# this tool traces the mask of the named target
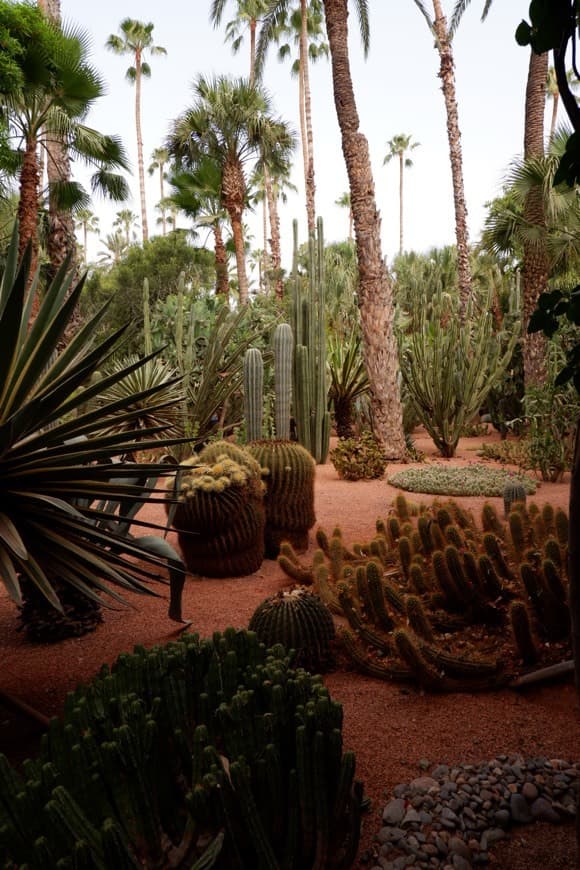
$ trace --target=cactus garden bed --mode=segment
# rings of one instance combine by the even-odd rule
[[[537,485],[535,480],[526,475],[483,464],[472,464],[455,468],[448,464],[435,464],[402,470],[388,476],[390,484],[406,491],[449,496],[501,496],[507,483],[523,484],[527,494],[532,494],[536,492]]]
[[[356,752],[357,777],[363,780],[373,808],[364,818],[359,856],[373,848],[373,838],[381,826],[380,814],[385,802],[385,790],[418,777],[425,764],[476,764],[503,754],[578,760],[578,713],[573,687],[569,682],[536,687],[522,694],[504,688],[483,693],[433,694],[406,683],[379,680],[343,666],[323,676],[332,698],[342,703],[344,714],[343,732],[345,748]],[[1,687],[49,717],[60,712],[66,692],[95,675],[104,661],[112,662],[119,653],[141,643],[148,647],[176,639],[175,625],[166,620],[166,602],[150,596],[130,596],[135,608],[104,612],[104,624],[93,634],[80,639],[72,638],[50,647],[32,645],[18,632],[15,610],[2,592],[0,596],[0,660],[2,664]],[[245,627],[255,609],[265,598],[290,585],[274,561],[266,560],[254,574],[244,578],[202,579],[187,582],[183,605],[184,615],[192,621],[192,629],[205,638],[229,625]],[[378,517],[385,516],[400,491],[383,480],[354,482],[340,480],[330,462],[316,470],[315,503],[318,524],[329,531],[339,524],[347,543],[367,539]],[[571,866],[574,846],[573,826],[532,825],[518,828],[516,836],[492,849],[496,866],[517,870],[540,866],[548,870],[562,870]],[[0,743],[16,760],[32,752],[37,735],[28,733],[29,743],[23,746],[23,720],[0,705]],[[543,483],[539,492],[528,497],[528,504],[549,502],[556,508],[568,505],[567,481],[556,484]],[[470,460],[482,437],[460,441],[457,459],[445,464],[448,469]],[[164,524],[162,505],[147,507],[147,519]],[[486,497],[472,496],[463,503],[479,515]],[[434,501],[432,496],[417,492],[411,499],[419,504]],[[311,561],[316,545],[312,533],[310,547],[299,561]],[[416,446],[430,455],[429,439],[416,438]],[[500,656],[492,630],[488,656]],[[503,500],[495,496],[490,499],[501,516]],[[450,643],[451,652],[462,653],[461,648]],[[556,659],[559,641],[552,645]],[[336,617],[337,626],[346,620]]]

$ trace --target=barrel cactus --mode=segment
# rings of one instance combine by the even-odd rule
[[[503,492],[504,510],[504,514],[507,519],[514,503],[521,502],[525,504],[526,500],[526,489],[522,483],[514,482],[508,482],[505,486]]]
[[[308,546],[308,531],[315,524],[314,499],[315,463],[309,451],[295,442],[279,440],[260,440],[247,445],[246,449],[265,471],[266,488],[265,501],[266,518],[265,535],[265,552],[267,558],[276,558],[279,552],[281,541],[288,540],[297,552],[304,552]]]
[[[239,461],[233,458],[238,450],[221,452],[219,446],[210,445],[205,451],[182,464],[168,493],[167,510],[170,521],[178,533],[179,544],[188,568],[193,572],[210,577],[243,576],[258,570],[264,556],[264,526],[265,518],[260,466],[249,457],[238,456]]]
[[[288,591],[282,591],[268,598],[259,605],[250,620],[249,627],[268,648],[280,642],[287,650],[294,650],[296,655],[295,662],[311,670],[319,670],[329,663],[330,655],[330,644],[335,635],[334,623],[329,610],[319,597],[301,586]]]

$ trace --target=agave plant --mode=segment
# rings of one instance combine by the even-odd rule
[[[104,370],[118,344],[124,327],[95,347],[92,341],[105,309],[78,330],[62,350],[57,349],[81,294],[84,278],[74,287],[65,263],[43,295],[35,319],[30,318],[39,282],[30,273],[30,249],[18,264],[18,238],[15,230],[0,285],[0,332],[3,338],[0,353],[0,576],[15,604],[22,604],[22,583],[35,586],[55,609],[63,611],[55,586],[69,585],[100,604],[123,602],[122,589],[152,593],[147,581],[160,578],[154,568],[167,566],[165,560],[179,558],[162,538],[142,544],[126,535],[122,522],[106,528],[103,521],[112,519],[105,505],[117,504],[121,517],[134,515],[136,508],[153,495],[153,487],[141,482],[168,473],[167,467],[157,464],[139,465],[139,481],[131,480],[131,472],[118,458],[137,449],[147,449],[157,444],[160,425],[141,429],[138,444],[129,423],[140,415],[140,410],[131,409],[125,396],[110,401],[97,409],[90,407],[93,399],[148,363],[150,355],[120,371],[114,371],[99,380],[95,375],[98,369]],[[162,394],[165,384],[152,386],[131,397],[131,404]],[[163,410],[163,403],[150,405],[152,415]],[[126,426],[109,426],[124,418]],[[174,573],[177,588],[184,581]],[[180,616],[174,602],[172,617]]]
[[[339,437],[346,438],[352,437],[356,402],[368,394],[369,390],[368,378],[360,349],[361,338],[353,332],[344,342],[335,337],[331,338],[329,345],[328,367],[330,375],[329,399],[333,406],[337,433]]]

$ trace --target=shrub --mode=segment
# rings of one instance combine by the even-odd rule
[[[339,439],[337,446],[330,451],[330,459],[340,478],[347,480],[373,479],[380,478],[384,475],[388,461],[381,447],[370,432],[365,432],[358,438]]]
[[[412,468],[399,471],[389,477],[389,484],[408,491],[456,496],[503,496],[504,488],[507,482],[520,483],[525,487],[527,495],[536,491],[536,483],[532,478],[502,469],[497,469],[482,465],[471,465],[460,468],[437,464],[433,464],[422,468]]]

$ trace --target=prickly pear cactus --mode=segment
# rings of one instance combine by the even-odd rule
[[[314,495],[315,465],[311,454],[303,447],[295,442],[275,440],[261,440],[247,445],[246,449],[265,471],[266,492],[265,497],[266,520],[265,533],[265,552],[267,558],[277,558],[282,541],[289,541],[297,552],[304,552],[308,546],[308,534],[316,520],[314,509]]]
[[[249,627],[267,647],[280,643],[288,650],[294,650],[296,657],[294,661],[310,670],[320,670],[329,664],[330,656],[330,645],[335,633],[334,623],[329,610],[317,595],[301,587],[286,591],[282,591],[268,598],[260,604],[250,619]]]

